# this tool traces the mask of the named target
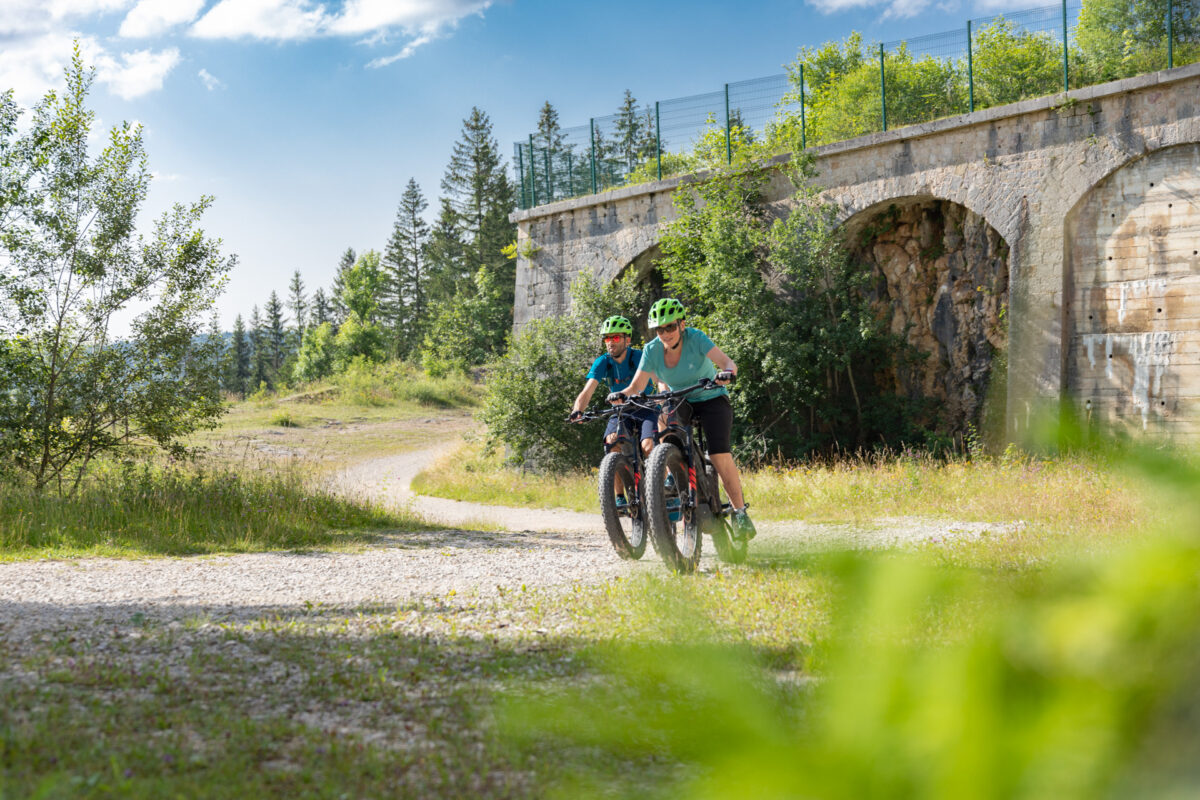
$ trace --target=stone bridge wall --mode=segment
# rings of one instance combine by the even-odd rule
[[[1007,421],[1011,432],[1020,432],[1038,401],[1055,402],[1069,394],[1091,415],[1192,438],[1200,432],[1195,406],[1200,405],[1200,163],[1200,99],[1200,64],[1166,71],[841,142],[815,150],[816,181],[850,228],[896,202],[917,199],[950,201],[983,218],[1008,244],[1011,300]],[[662,225],[675,216],[670,193],[693,178],[683,177],[566,201],[515,213],[521,252],[517,272],[515,326],[566,310],[570,281],[585,269],[609,280],[654,255]],[[770,182],[769,199],[786,204],[792,191],[789,182],[777,173]]]

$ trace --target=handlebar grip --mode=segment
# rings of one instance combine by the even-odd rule
[[[736,374],[731,370],[722,370],[717,372],[716,376],[716,380],[723,380],[732,383],[736,381]]]

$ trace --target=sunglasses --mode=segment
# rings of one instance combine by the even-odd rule
[[[602,336],[602,339],[605,343],[618,341],[623,340],[624,334],[610,334]]]
[[[680,324],[678,321],[658,326],[655,332],[660,335],[666,333],[673,333],[679,329]]]

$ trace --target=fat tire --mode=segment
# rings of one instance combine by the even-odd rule
[[[644,492],[647,519],[657,552],[669,568],[678,573],[693,573],[700,560],[703,536],[698,534],[692,537],[691,548],[687,547],[684,519],[672,523],[669,518],[663,488],[667,475],[673,473],[681,496],[681,503],[686,500],[687,474],[682,453],[676,445],[664,441],[654,448],[647,462]],[[684,533],[685,549],[681,551],[678,533]]]
[[[598,487],[599,503],[608,536],[618,556],[628,560],[639,560],[645,552],[647,536],[644,518],[646,511],[644,503],[637,505],[638,516],[631,519],[631,538],[627,535],[616,506],[616,494],[613,487],[616,480],[621,480],[627,498],[635,498],[634,471],[627,456],[619,452],[611,452],[605,456],[600,465]]]

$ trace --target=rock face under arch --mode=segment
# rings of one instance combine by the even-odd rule
[[[1003,318],[1009,302],[1008,244],[983,218],[954,203],[929,199],[908,199],[876,211],[867,211],[846,225],[852,257],[875,271],[878,279],[874,303],[881,316],[889,317],[892,332],[902,337],[925,358],[899,367],[894,375],[882,376],[898,394],[935,400],[936,418],[925,421],[946,433],[965,433],[968,422],[978,426],[993,374],[993,353],[1006,347],[1007,336]]]

